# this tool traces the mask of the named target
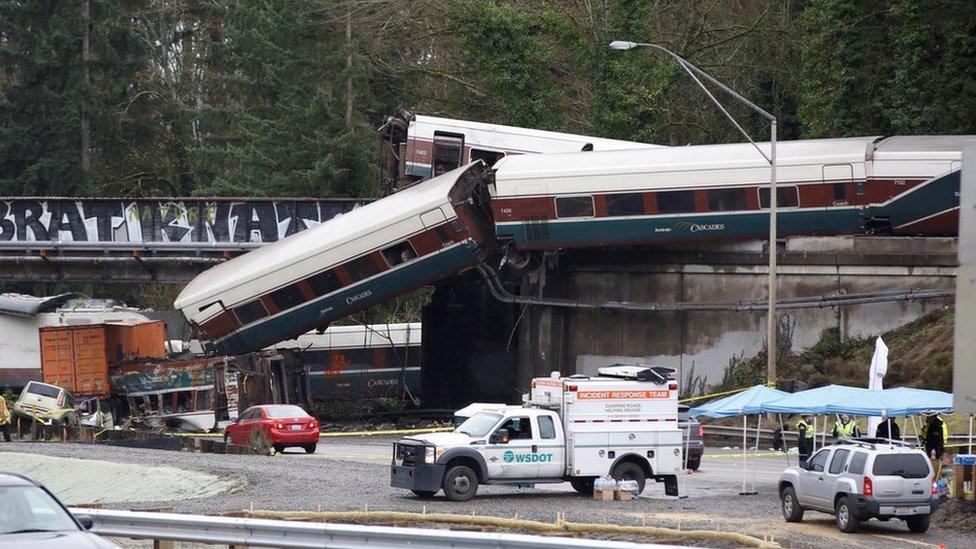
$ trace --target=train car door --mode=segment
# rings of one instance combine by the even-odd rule
[[[464,134],[435,131],[433,139],[432,166],[432,178],[460,167],[463,161],[464,143]]]
[[[849,164],[831,164],[822,166],[822,177],[825,184],[831,185],[832,198],[832,204],[836,206],[845,205],[849,204],[853,197],[851,195],[863,196],[865,194],[863,184],[859,186],[853,185],[854,181],[853,165]]]

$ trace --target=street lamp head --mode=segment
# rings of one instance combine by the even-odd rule
[[[609,45],[610,49],[615,50],[623,51],[630,50],[637,48],[638,44],[634,42],[625,41],[621,41],[617,40],[610,43]]]

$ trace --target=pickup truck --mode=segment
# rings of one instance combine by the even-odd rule
[[[600,376],[583,376],[536,378],[524,406],[505,406],[481,409],[450,433],[435,433],[404,438],[394,444],[391,472],[391,486],[411,489],[417,497],[430,498],[442,489],[450,501],[466,501],[475,496],[479,484],[520,485],[569,482],[580,494],[591,494],[596,479],[607,474],[619,480],[635,480],[641,492],[649,479],[664,483],[666,495],[678,496],[677,476],[681,471],[681,432],[677,426],[677,384],[673,380],[673,371],[616,367],[600,369]]]

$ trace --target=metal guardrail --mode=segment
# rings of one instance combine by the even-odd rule
[[[741,426],[703,425],[704,433],[706,438],[710,436],[726,437],[741,440],[742,432]],[[969,437],[966,435],[950,435],[948,444],[955,447],[964,446],[968,443]],[[771,429],[760,429],[760,440],[765,441],[772,441],[774,431]],[[748,438],[751,444],[755,442],[756,431],[755,427],[750,427],[746,429]],[[795,439],[798,435],[797,431],[789,430],[785,430],[784,434],[788,439]],[[907,442],[914,443],[915,438],[914,433],[910,434],[903,433],[902,439]],[[823,432],[817,432],[818,442],[823,435]],[[831,433],[827,432],[828,441],[831,440]]]
[[[494,549],[553,548],[633,549],[651,547],[672,547],[676,546],[502,533],[461,531],[451,530],[304,522],[260,519],[77,508],[71,508],[72,514],[92,516],[94,523],[91,532],[103,536],[263,547],[301,548],[401,548],[405,546],[432,548],[490,548]]]

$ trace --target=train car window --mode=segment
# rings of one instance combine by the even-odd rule
[[[414,249],[408,241],[404,241],[389,247],[382,250],[382,254],[388,265],[392,267],[416,258],[418,255]]]
[[[833,195],[835,201],[846,201],[846,183],[833,183]]]
[[[563,218],[570,217],[592,217],[594,214],[593,200],[591,196],[574,196],[570,197],[557,197],[555,200],[557,217]]]
[[[659,213],[687,213],[695,211],[694,191],[667,191],[665,192],[658,192],[656,195]]]
[[[282,311],[290,309],[305,302],[305,299],[297,284],[292,285],[282,288],[271,293],[270,296],[275,305]]]
[[[462,161],[464,138],[464,134],[454,134],[442,132],[435,132],[433,140],[433,176],[437,176],[457,168],[461,165]]]
[[[487,167],[491,167],[499,160],[505,156],[505,152],[483,150],[481,149],[471,148],[470,157],[470,161],[482,160]]]
[[[739,211],[748,209],[745,189],[716,189],[707,191],[708,202],[710,211]]]
[[[615,194],[606,196],[607,212],[609,216],[619,216],[642,215],[645,213],[643,193],[627,193],[625,194]]]
[[[865,185],[864,181],[857,181],[855,184],[855,191],[858,196],[863,196],[865,193]]]
[[[796,186],[787,186],[785,187],[777,187],[777,206],[785,208],[798,207],[799,203],[798,196],[798,190]],[[769,204],[770,192],[768,187],[759,189],[760,208],[769,208]]]
[[[453,241],[447,231],[444,227],[438,227],[434,229],[435,233],[441,241],[442,245],[447,245],[453,243]]]
[[[379,272],[380,270],[370,256],[365,256],[347,263],[344,266],[350,278],[354,281],[365,279]]]
[[[268,315],[268,312],[260,300],[255,300],[234,308],[233,310],[239,321],[243,325],[245,325],[255,321]]]
[[[334,292],[342,287],[342,283],[338,278],[334,271],[330,270],[319,273],[308,278],[306,280],[315,295],[320,296]]]

